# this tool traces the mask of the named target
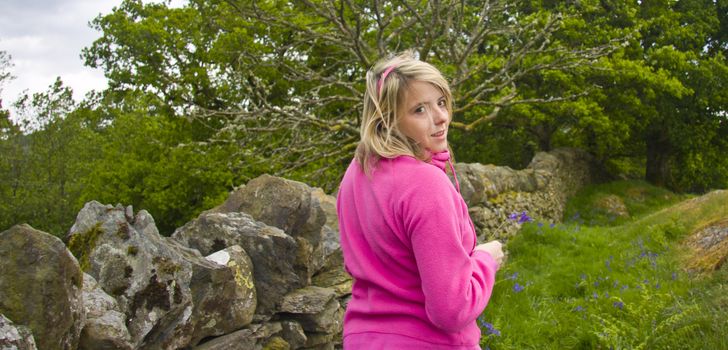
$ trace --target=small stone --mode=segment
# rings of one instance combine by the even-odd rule
[[[292,349],[297,349],[305,345],[307,341],[307,337],[302,327],[299,322],[293,321],[281,321],[282,329],[281,335],[290,345]]]
[[[309,286],[292,292],[286,295],[283,299],[280,309],[283,312],[299,314],[314,314],[324,311],[328,304],[336,295],[335,291],[329,288],[325,288],[314,286]]]
[[[0,349],[27,350],[35,350],[37,349],[34,338],[30,331],[27,327],[16,325],[0,313]]]

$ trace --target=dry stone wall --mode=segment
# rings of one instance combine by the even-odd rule
[[[343,268],[334,197],[300,182],[264,175],[233,191],[225,203],[202,214],[167,237],[160,236],[152,217],[144,210],[135,213],[131,207],[105,205],[94,201],[87,203],[79,213],[65,244],[61,240],[25,225],[16,226],[0,234],[1,269],[0,282],[0,349],[194,349],[198,350],[275,349],[335,349],[341,347],[343,313],[350,298],[352,281]],[[542,221],[560,221],[567,197],[584,185],[597,179],[599,173],[587,155],[576,150],[558,150],[537,155],[527,169],[520,170],[477,164],[455,164],[463,193],[481,237],[506,238],[517,230],[517,224],[507,221],[508,214],[525,211]]]
[[[592,157],[585,152],[575,149],[559,149],[549,152],[537,153],[526,169],[514,170],[508,167],[490,165],[458,163],[454,165],[459,181],[462,195],[469,207],[470,214],[481,240],[497,239],[506,240],[518,231],[520,225],[517,221],[509,220],[509,215],[525,213],[535,220],[554,223],[561,221],[567,199],[585,185],[605,180],[605,172],[600,169]]]

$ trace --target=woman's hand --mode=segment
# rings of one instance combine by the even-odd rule
[[[504,254],[502,247],[502,243],[496,240],[495,240],[475,246],[474,250],[479,250],[484,251],[490,254],[499,265],[503,262]]]

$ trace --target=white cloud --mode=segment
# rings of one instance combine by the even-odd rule
[[[93,89],[102,89],[106,87],[106,81],[102,72],[85,67],[80,56],[82,48],[89,46],[100,34],[89,27],[87,23],[100,13],[108,13],[121,0],[76,0],[54,1],[29,1],[11,0],[4,4],[0,17],[0,50],[5,51],[11,55],[14,66],[11,71],[16,78],[3,86],[2,97],[4,106],[8,106],[26,89],[30,94],[43,91],[60,76],[64,83],[74,89],[74,97],[79,100],[87,92]]]
[[[11,55],[14,66],[11,72],[16,78],[2,86],[3,107],[8,107],[26,89],[30,94],[45,91],[59,75],[66,86],[70,86],[74,91],[74,98],[80,100],[90,90],[101,90],[108,86],[102,71],[84,66],[81,56],[82,49],[91,45],[101,34],[89,27],[88,23],[100,14],[109,14],[112,9],[120,4],[122,0],[3,0],[2,12],[0,10],[0,51],[5,51]],[[173,0],[172,7],[178,7],[187,1]]]

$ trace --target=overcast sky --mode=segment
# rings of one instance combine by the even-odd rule
[[[3,107],[8,107],[25,90],[31,93],[45,91],[59,75],[65,84],[73,89],[75,100],[81,100],[88,90],[102,90],[108,85],[101,71],[84,66],[83,61],[80,56],[82,49],[91,45],[101,34],[90,28],[87,23],[100,14],[108,14],[122,0],[2,0],[0,15],[0,51],[4,51],[11,55],[11,61],[14,65],[11,72],[16,78],[2,86]]]

